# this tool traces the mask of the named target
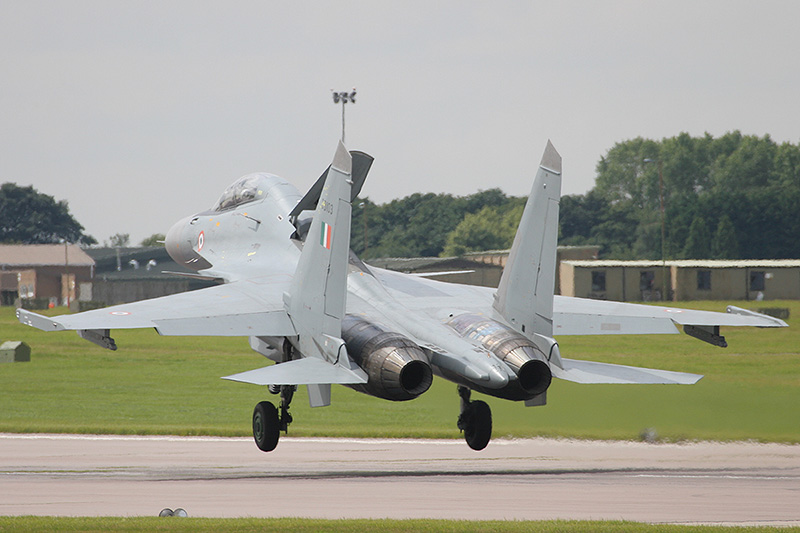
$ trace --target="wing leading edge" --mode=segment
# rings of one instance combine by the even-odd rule
[[[104,331],[118,329],[155,328],[160,335],[235,336],[287,336],[296,335],[295,329],[282,305],[281,296],[289,286],[291,278],[283,275],[238,282],[75,314],[47,317],[22,309],[17,309],[17,317],[22,323],[47,331],[75,330],[80,331]]]

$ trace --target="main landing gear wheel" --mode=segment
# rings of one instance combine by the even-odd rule
[[[271,451],[275,449],[278,443],[280,435],[280,423],[276,407],[271,402],[263,401],[256,405],[253,415],[253,431],[254,439],[258,448],[265,452]]]
[[[271,402],[263,401],[256,405],[253,415],[253,435],[258,448],[265,452],[273,451],[278,443],[281,431],[288,432],[288,427],[293,419],[289,411],[290,404],[294,393],[297,389],[297,385],[278,385],[281,401],[278,409]],[[272,385],[269,390],[272,392]]]
[[[474,401],[470,401],[471,390],[465,387],[459,385],[458,390],[461,401],[461,411],[458,421],[458,427],[464,434],[464,438],[471,449],[478,451],[483,450],[488,444],[491,438],[492,430],[492,420],[490,407],[485,402],[478,400]]]

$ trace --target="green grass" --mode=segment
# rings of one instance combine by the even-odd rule
[[[282,519],[215,519],[135,517],[127,518],[95,517],[0,517],[0,531],[168,531],[213,532],[220,531],[243,532],[259,531],[328,532],[370,532],[391,533],[412,532],[538,533],[648,533],[652,532],[689,533],[731,532],[742,533],[774,531],[789,532],[800,530],[800,528],[742,527],[706,526],[652,525],[632,522],[566,521],[458,521],[436,520],[327,520],[286,518]]]
[[[723,331],[731,347],[722,350],[684,335],[559,337],[562,356],[704,374],[705,378],[693,386],[580,385],[554,380],[546,407],[526,408],[520,403],[485,398],[493,409],[494,436],[526,437],[541,436],[636,440],[644,429],[653,427],[663,440],[748,440],[800,443],[800,328],[791,326],[800,312],[800,302],[768,302],[770,306],[791,307],[790,328],[781,329],[729,328]],[[13,309],[0,308],[0,340],[24,340],[32,349],[32,362],[0,365],[0,432],[39,432],[249,436],[252,408],[259,400],[273,398],[265,388],[221,380],[223,376],[263,366],[269,362],[249,349],[245,338],[160,337],[152,330],[113,331],[119,349],[112,353],[81,339],[73,332],[45,333],[17,323]],[[460,438],[455,422],[460,407],[454,384],[436,378],[431,390],[415,401],[396,403],[369,397],[343,387],[334,387],[332,407],[310,409],[302,386],[291,408],[295,419],[289,433],[298,436],[327,436]],[[687,307],[724,311],[724,302],[689,302]]]

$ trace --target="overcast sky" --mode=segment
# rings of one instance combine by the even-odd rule
[[[593,187],[596,162],[614,143],[639,136],[659,139],[680,133],[721,135],[735,129],[780,141],[800,142],[800,1],[615,1],[481,2],[461,1],[214,2],[190,1],[116,2],[0,0],[0,182],[10,181],[68,201],[72,213],[99,242],[116,233],[130,233],[133,244],[154,233],[165,233],[175,220],[210,207],[228,184],[248,172],[268,171],[288,179],[304,192],[330,162],[341,134],[341,106],[334,106],[330,90],[358,89],[357,103],[346,107],[346,145],[372,154],[376,160],[362,194],[380,203],[416,192],[467,194],[497,186],[509,195],[525,195],[548,138],[563,156],[565,194],[582,193]]]

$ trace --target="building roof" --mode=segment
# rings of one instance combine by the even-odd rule
[[[95,277],[102,280],[114,281],[129,280],[170,280],[181,279],[176,276],[165,272],[180,272],[192,275],[196,272],[174,262],[163,245],[154,247],[90,248],[85,251],[96,261]],[[117,270],[117,262],[118,253],[120,270]],[[148,263],[152,264],[148,269]]]
[[[794,259],[783,259],[779,260],[669,260],[665,261],[637,260],[626,261],[618,260],[568,260],[563,263],[586,268],[608,268],[619,267],[642,268],[656,268],[666,264],[666,266],[674,266],[678,268],[706,268],[710,269],[719,268],[795,268],[800,267],[800,260]]]
[[[463,257],[421,257],[417,258],[384,258],[368,260],[368,265],[391,270],[403,272],[419,272],[431,269],[441,270],[443,268],[447,268],[451,269],[456,268],[475,268],[479,267],[486,268],[492,266]]]
[[[40,266],[63,266],[67,261],[70,266],[92,266],[96,263],[78,245],[70,244],[66,245],[66,255],[64,244],[0,244],[0,269],[8,270]]]

